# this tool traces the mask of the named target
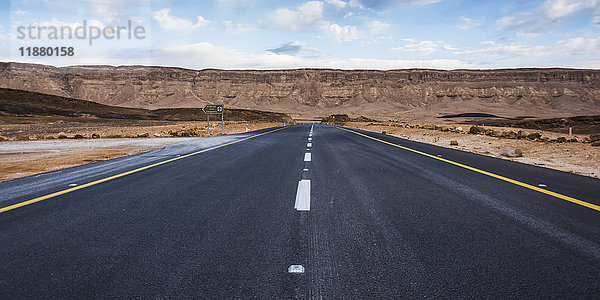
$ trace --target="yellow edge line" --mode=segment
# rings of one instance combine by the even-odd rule
[[[423,152],[399,145],[379,139],[348,129],[338,127],[339,129],[359,135],[376,141],[396,147],[444,162],[460,167],[482,174],[504,181],[529,189],[542,193],[586,207],[599,211],[600,211],[600,206],[593,204],[574,198],[541,188],[509,178],[486,171],[436,156]]]
[[[216,146],[195,152],[178,157],[170,159],[129,171],[91,182],[71,188],[60,191],[11,205],[6,207],[0,208],[0,213],[6,212],[14,209],[32,204],[55,197],[102,183],[122,177],[148,169],[161,165],[209,151],[230,145],[244,141],[281,130],[287,128],[285,127],[273,130],[248,137],[235,141]]]

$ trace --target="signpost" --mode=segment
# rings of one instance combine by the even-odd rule
[[[224,105],[214,105],[210,104],[205,106],[202,110],[207,116],[207,128],[209,136],[210,136],[210,115],[213,114],[219,114],[221,115],[222,127],[222,134],[223,136],[224,126],[223,114],[224,112]]]

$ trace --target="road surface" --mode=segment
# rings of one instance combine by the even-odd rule
[[[256,298],[344,299],[401,298],[596,298],[600,297],[600,180],[400,139],[380,134],[323,125],[302,125],[262,130],[240,135],[195,140],[158,151],[0,183],[0,293],[2,298],[203,298],[207,299]],[[302,265],[304,273],[288,273],[290,265]]]

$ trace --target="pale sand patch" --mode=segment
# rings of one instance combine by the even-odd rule
[[[4,181],[43,173],[95,162],[157,150],[169,145],[183,142],[192,138],[170,138],[120,138],[116,139],[50,140],[12,141],[0,142],[0,181]],[[111,134],[139,134],[144,132],[165,134],[167,131],[182,128],[201,127],[207,123],[200,122],[177,122],[171,125],[134,127],[128,126],[91,126],[87,123],[85,128],[77,127],[72,127],[70,135],[77,133],[88,137],[94,132],[99,132],[103,136]],[[231,134],[246,132],[246,122],[231,122],[225,125],[224,134]],[[283,124],[266,122],[264,123],[249,123],[249,131],[278,126]],[[216,124],[211,123],[212,131],[216,134],[220,134],[220,122]],[[14,126],[24,126],[16,123]]]

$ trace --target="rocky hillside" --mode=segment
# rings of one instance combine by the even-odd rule
[[[170,108],[151,110],[139,108],[128,108],[105,105],[88,101],[19,90],[0,88],[0,116],[19,116],[23,117],[54,116],[111,119],[143,120],[178,121],[206,121],[206,115],[198,108]],[[288,115],[281,113],[239,109],[225,109],[224,118],[229,121],[272,122],[291,122],[292,120]],[[213,116],[213,120],[218,120],[220,116]]]
[[[227,107],[325,115],[336,113],[371,116],[392,115],[409,111],[416,111],[453,113],[479,111],[512,115],[538,115],[551,116],[600,114],[600,70],[550,69],[470,70],[441,71],[437,70],[346,71],[342,70],[314,69],[258,71],[192,70],[177,68],[130,66],[121,67],[99,66],[82,66],[58,68],[40,65],[13,63],[0,63],[0,87],[18,89],[92,101],[107,105],[153,109],[161,108],[202,107],[208,103],[224,103]]]

